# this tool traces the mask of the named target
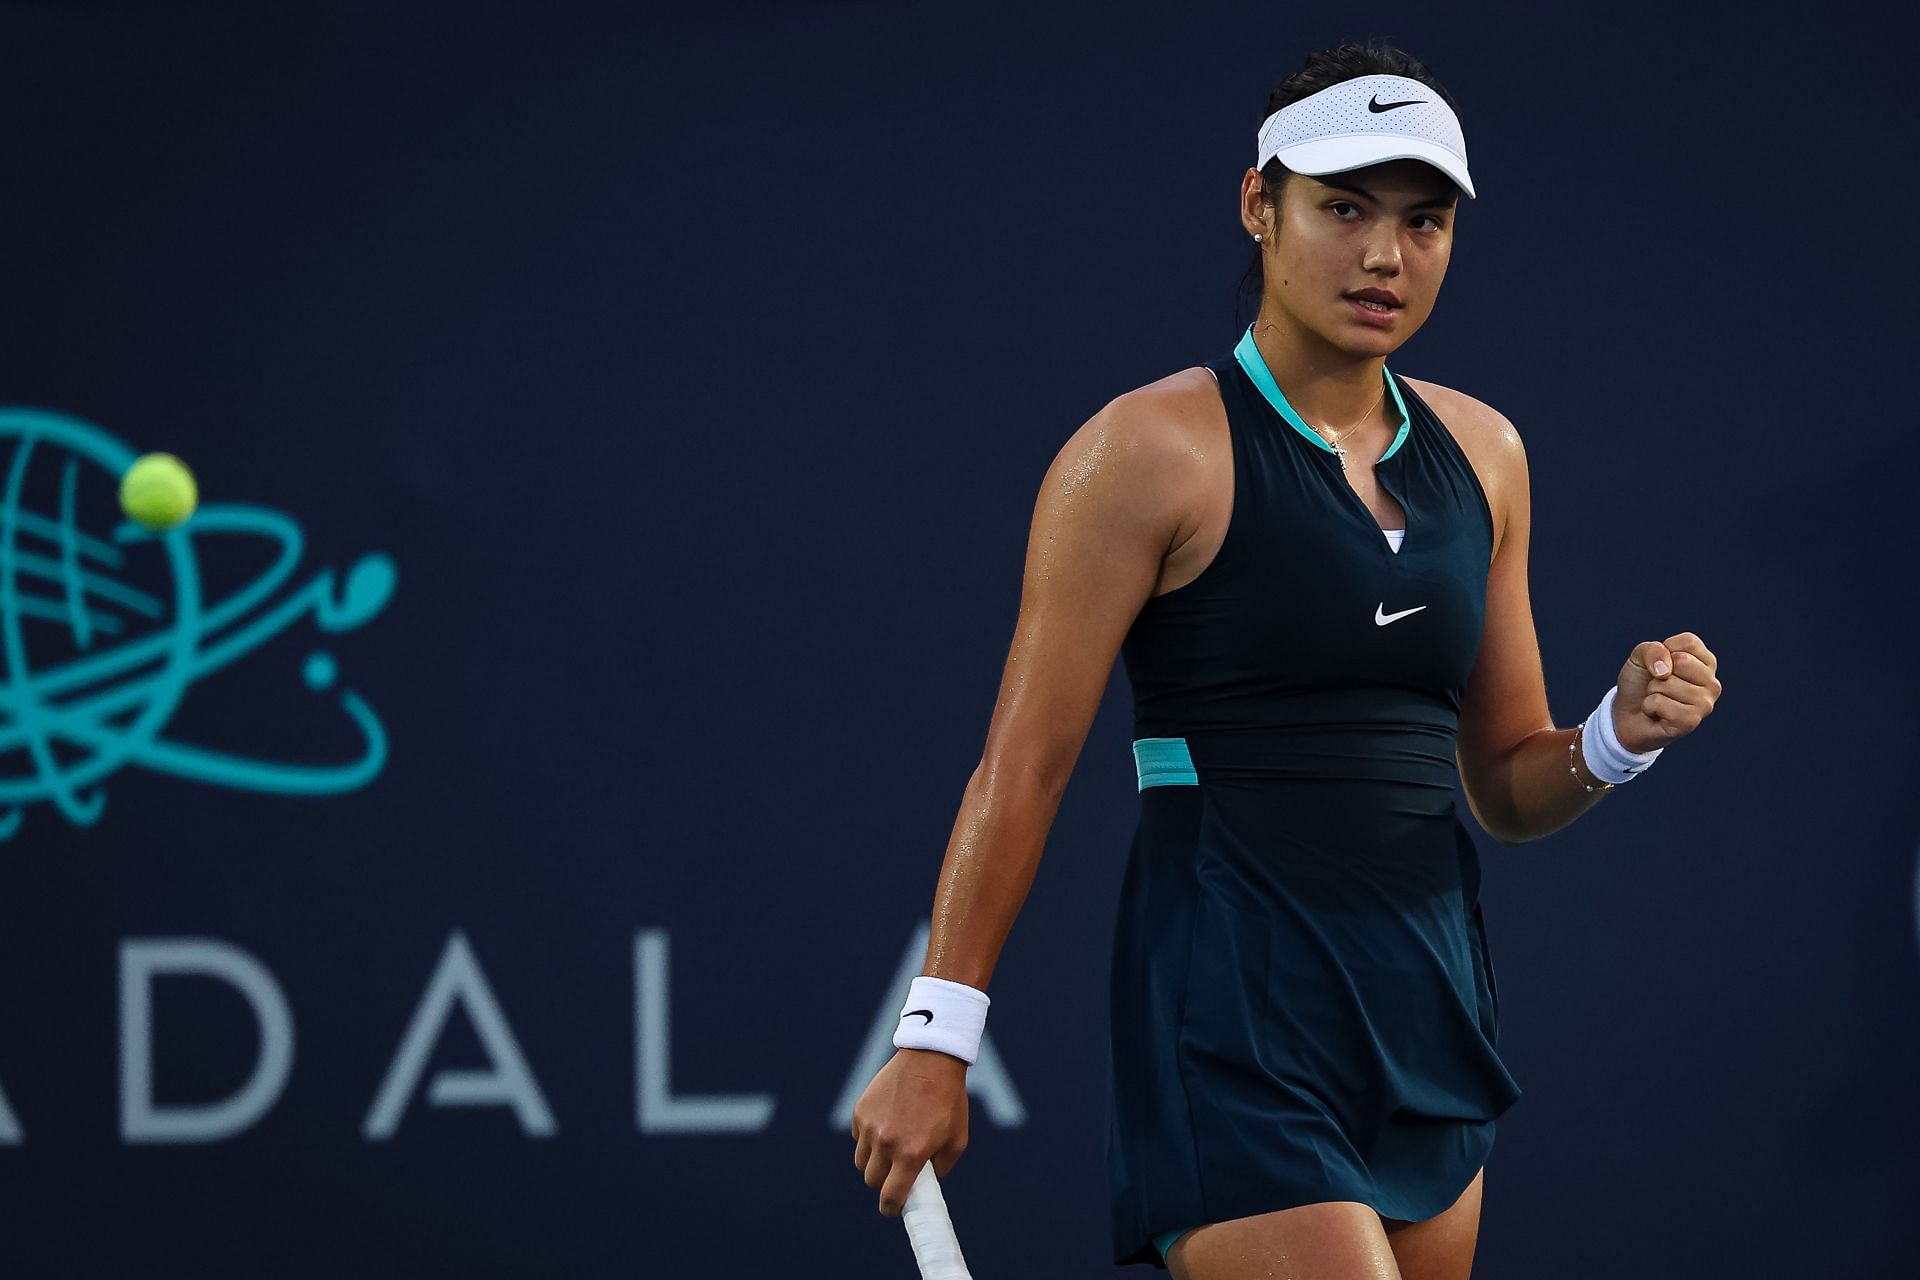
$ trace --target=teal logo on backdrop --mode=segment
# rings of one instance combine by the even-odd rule
[[[369,704],[351,689],[337,688],[338,664],[324,649],[307,654],[301,675],[310,691],[329,696],[357,729],[362,746],[355,759],[320,763],[250,757],[165,737],[169,722],[194,683],[244,657],[306,615],[324,633],[360,628],[383,609],[397,585],[397,566],[384,552],[363,554],[342,576],[325,567],[290,589],[305,541],[294,519],[268,507],[221,503],[202,505],[186,523],[156,535],[120,515],[118,479],[138,454],[95,424],[47,410],[0,407],[0,457],[7,458],[0,519],[0,841],[15,835],[29,805],[52,803],[73,825],[92,826],[104,812],[106,779],[128,764],[234,789],[314,796],[354,790],[378,775],[387,755],[387,736]],[[233,535],[277,543],[272,565],[222,599],[205,600],[197,541]]]

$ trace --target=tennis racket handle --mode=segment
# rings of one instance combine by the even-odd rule
[[[962,1256],[931,1160],[921,1169],[908,1195],[902,1215],[915,1257],[923,1280],[971,1280]]]

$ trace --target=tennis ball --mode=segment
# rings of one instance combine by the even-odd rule
[[[126,515],[152,532],[160,532],[182,523],[193,513],[197,500],[197,487],[191,472],[180,459],[168,453],[148,453],[137,459],[122,476],[119,493],[121,506]]]

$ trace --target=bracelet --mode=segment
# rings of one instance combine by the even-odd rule
[[[1575,765],[1574,756],[1577,744],[1581,742],[1586,721],[1582,721],[1576,728],[1573,737],[1569,743],[1569,770],[1576,783],[1583,786],[1586,792],[1603,792],[1611,790],[1615,784],[1603,781],[1597,786],[1583,781]]]
[[[914,977],[892,1042],[898,1048],[932,1049],[954,1056],[971,1065],[977,1058],[990,998],[983,992],[964,984],[928,976]]]

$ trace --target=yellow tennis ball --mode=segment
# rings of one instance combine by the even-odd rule
[[[171,454],[155,452],[142,455],[122,475],[119,493],[122,508],[126,515],[151,531],[158,532],[174,527],[192,515],[197,502],[197,487],[191,472],[181,460]]]

